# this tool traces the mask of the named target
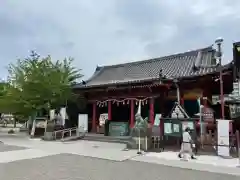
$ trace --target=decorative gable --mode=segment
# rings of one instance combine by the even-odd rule
[[[170,112],[170,117],[173,118],[189,118],[189,116],[181,105],[177,102],[175,102],[175,104]]]

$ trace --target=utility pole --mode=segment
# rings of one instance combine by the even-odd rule
[[[220,78],[219,76],[220,84],[220,94],[221,110],[221,118],[224,119],[225,117],[225,109],[224,100],[223,85],[222,66],[222,46],[221,48],[223,40],[222,38],[217,38],[215,42],[217,46],[216,57],[217,57],[220,68]]]

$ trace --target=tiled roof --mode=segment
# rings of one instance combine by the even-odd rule
[[[207,68],[203,66],[213,66],[217,64],[214,57],[215,50],[211,47],[207,47],[207,48],[195,50],[173,55],[157,58],[147,60],[109,66],[97,67],[92,77],[84,82],[84,87],[91,87],[116,84],[134,83],[149,80],[158,79],[159,77],[160,70],[162,70],[162,75],[169,79],[180,78],[184,78],[203,75],[215,72],[217,67],[213,67]],[[75,88],[83,87],[82,83],[75,86]]]

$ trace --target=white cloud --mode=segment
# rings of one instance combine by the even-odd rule
[[[35,49],[41,54],[50,54],[57,58],[62,58],[66,56],[73,56],[76,60],[75,65],[84,70],[84,74],[90,76],[97,65],[121,63],[133,60],[140,60],[155,56],[161,56],[169,54],[207,46],[213,43],[216,37],[221,36],[225,38],[225,62],[231,60],[231,43],[238,40],[240,32],[239,17],[240,1],[236,0],[214,0],[210,1],[204,0],[184,0],[103,0],[50,0],[10,0],[1,2],[0,15],[0,22],[1,26],[0,31],[0,58],[2,66],[1,70],[10,62],[14,61],[18,57],[25,57],[30,49]],[[1,71],[2,76],[6,76],[6,71]]]

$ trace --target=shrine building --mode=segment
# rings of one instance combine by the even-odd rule
[[[100,115],[104,115],[110,122],[122,123],[120,135],[128,135],[130,129],[134,126],[135,115],[141,102],[141,114],[144,118],[148,116],[149,126],[154,125],[155,121],[155,115],[160,113],[163,118],[168,116],[176,101],[185,109],[189,117],[194,117],[199,111],[199,102],[206,107],[211,103],[212,95],[220,95],[219,71],[221,67],[223,74],[223,88],[224,94],[228,94],[232,91],[234,78],[233,74],[234,66],[232,62],[222,66],[217,65],[215,55],[216,51],[212,46],[208,47],[167,56],[134,62],[105,66],[98,66],[92,76],[87,80],[74,86],[74,91],[82,95],[87,101],[87,106],[86,111],[88,115],[89,125],[89,131],[94,132],[103,133],[101,119]]]

